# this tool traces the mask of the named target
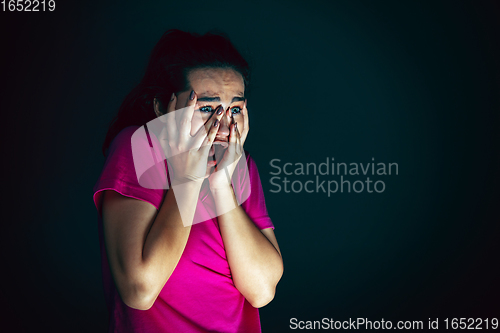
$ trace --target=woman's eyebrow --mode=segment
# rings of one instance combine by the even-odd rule
[[[198,101],[211,102],[220,101],[220,97],[198,97],[197,100]]]
[[[218,102],[220,101],[220,97],[216,96],[212,97],[205,96],[207,97],[201,97],[197,98],[197,101],[210,102]],[[239,101],[244,101],[246,97],[242,96],[234,96],[231,103],[233,103]]]

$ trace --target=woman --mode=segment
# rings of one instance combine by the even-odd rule
[[[262,187],[255,162],[242,148],[248,133],[248,115],[244,93],[248,89],[249,71],[247,63],[226,37],[209,33],[202,36],[170,29],[162,37],[152,52],[144,77],[126,98],[108,131],[103,147],[107,155],[103,171],[94,188],[94,200],[99,213],[99,224],[104,290],[110,316],[109,332],[261,332],[258,309],[273,300],[276,286],[283,272],[283,264],[273,225],[267,213]],[[157,154],[159,149],[167,161],[163,163],[169,182],[167,187],[144,186],[144,177],[136,173],[141,154]],[[203,222],[198,221],[202,210],[209,217]]]

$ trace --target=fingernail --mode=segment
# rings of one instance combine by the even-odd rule
[[[175,93],[172,93],[170,101],[173,101],[175,97]]]
[[[217,127],[218,123],[219,125],[219,121],[217,118],[214,123],[214,127]]]
[[[220,105],[217,109],[217,115],[221,115],[223,112],[223,107],[221,106]]]
[[[192,90],[189,98],[191,99],[189,100],[193,100],[195,96],[195,94],[194,90]]]

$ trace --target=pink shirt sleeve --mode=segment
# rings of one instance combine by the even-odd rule
[[[251,190],[248,199],[242,203],[242,207],[250,218],[251,218],[260,230],[268,228],[272,228],[274,230],[275,228],[270,218],[266,207],[264,193],[261,182],[256,163],[247,151],[245,151],[247,158],[248,174],[249,172]]]
[[[104,190],[113,190],[123,195],[148,202],[158,209],[161,205],[165,192],[163,189],[148,189],[140,185],[135,171],[132,150],[131,138],[134,133],[140,126],[131,126],[122,130],[115,138],[111,144],[102,172],[93,190],[94,194],[94,202],[100,215],[101,213],[102,195]],[[147,140],[138,143],[144,146],[144,151],[150,151],[150,146]]]

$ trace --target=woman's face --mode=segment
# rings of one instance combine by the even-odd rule
[[[231,116],[237,122],[240,133],[244,131],[244,124],[242,111],[245,103],[244,91],[245,89],[242,75],[232,69],[224,68],[203,68],[190,71],[187,78],[192,90],[194,90],[197,96],[197,100],[191,126],[192,126],[191,133],[193,135],[205,124],[220,105],[227,111],[221,120],[215,142],[219,141],[228,142],[229,138],[229,127],[232,122]],[[185,106],[190,94],[191,90],[177,94],[177,109]]]

